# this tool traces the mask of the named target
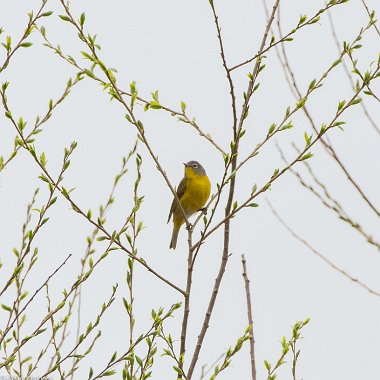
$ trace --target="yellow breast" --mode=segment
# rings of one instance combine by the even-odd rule
[[[211,189],[211,185],[209,179],[206,174],[202,176],[197,175],[186,178],[186,189],[183,195],[180,200],[183,208],[187,216],[190,216],[199,210],[204,206],[206,202],[209,197]]]

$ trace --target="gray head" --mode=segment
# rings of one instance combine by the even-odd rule
[[[190,161],[186,163],[184,163],[184,164],[186,168],[192,168],[197,175],[206,175],[206,172],[202,165],[199,162],[195,161]]]

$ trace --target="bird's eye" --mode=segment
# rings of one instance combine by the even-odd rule
[[[199,166],[197,164],[193,164],[193,167],[196,168]]]

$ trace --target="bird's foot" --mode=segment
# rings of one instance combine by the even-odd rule
[[[189,223],[186,227],[186,230],[190,230],[191,231],[193,227],[193,225]]]
[[[208,208],[206,207],[204,207],[198,210],[198,211],[202,212],[204,216],[205,215],[207,214],[207,212]]]

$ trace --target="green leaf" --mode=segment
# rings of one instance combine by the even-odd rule
[[[115,374],[117,372],[114,370],[109,370],[105,372],[99,377],[102,377],[111,376]]]
[[[334,67],[341,63],[343,61],[340,59],[336,60],[332,65],[332,67]]]
[[[303,107],[306,102],[306,98],[301,99],[298,103],[297,102],[296,108],[299,109]]]
[[[271,177],[272,178],[277,177],[277,176],[279,172],[279,170],[280,169],[276,168],[273,173]]]
[[[79,22],[82,27],[83,27],[84,23],[85,23],[85,19],[86,17],[84,12],[83,12],[80,17]]]
[[[304,23],[307,19],[307,15],[301,15],[299,21],[298,25],[299,24],[300,25]]]
[[[342,130],[344,129],[340,126],[346,124],[346,122],[342,121],[336,121],[338,122],[334,122],[331,126],[332,127],[338,127]]]
[[[133,124],[133,121],[131,117],[127,114],[125,114],[125,118],[132,124]]]
[[[313,157],[313,155],[310,151],[309,153],[307,153],[300,158],[299,161],[302,161]]]
[[[140,367],[144,366],[143,365],[143,362],[141,358],[140,357],[136,355],[136,357],[135,358]]]
[[[86,69],[84,70],[86,75],[92,78],[96,78],[95,77],[94,73],[90,70],[88,69]]]
[[[1,304],[1,308],[9,312],[12,312],[12,308],[4,304]]]
[[[43,167],[45,167],[47,162],[46,157],[44,151],[40,156],[40,162]]]
[[[64,15],[59,15],[59,19],[60,18],[65,21],[70,22],[71,22],[70,18],[68,16]]]
[[[155,109],[161,109],[162,107],[159,102],[154,100],[155,101],[151,101],[149,105],[150,108]]]
[[[46,223],[48,222],[49,218],[44,218],[41,223],[40,225],[41,227]]]
[[[280,128],[280,132],[281,131],[293,128],[293,125],[291,120],[290,122],[284,125]]]
[[[311,81],[308,88],[308,92],[309,92],[315,87],[316,83],[316,79],[315,79]]]
[[[270,136],[274,131],[276,127],[276,124],[274,123],[269,127],[268,131],[267,136]]]
[[[338,105],[338,112],[343,108],[346,103],[346,102],[347,101],[343,100],[339,102]]]
[[[306,131],[304,134],[304,137],[307,148],[311,143],[312,137],[312,135],[309,136]]]
[[[349,103],[349,106],[355,105],[360,103],[361,101],[362,103],[362,98],[358,98],[353,100]]]
[[[159,98],[158,91],[157,89],[154,93],[151,93],[153,100],[157,101],[158,103],[159,101],[158,96]]]
[[[81,52],[82,56],[91,61],[92,61],[94,60],[92,56],[86,52],[82,51]]]
[[[315,17],[311,22],[310,20],[309,24],[313,24],[319,22],[320,20],[320,16]]]
[[[110,362],[114,362],[117,356],[117,352],[116,350],[110,360]]]
[[[139,120],[137,121],[137,125],[140,131],[144,131],[144,127],[142,122]]]
[[[21,47],[27,48],[33,45],[33,43],[29,42],[24,42],[20,44],[20,48]]]
[[[368,90],[366,90],[362,92],[365,92],[363,93],[370,96],[374,96],[373,92]]]
[[[44,329],[39,329],[34,335],[36,336],[42,334],[45,330],[46,332],[46,328],[42,328]]]
[[[64,301],[63,301],[57,306],[56,311],[57,311],[61,309],[65,306],[66,302]]]
[[[40,15],[40,17],[47,17],[53,14],[53,11],[49,11],[47,12],[46,12]]]

